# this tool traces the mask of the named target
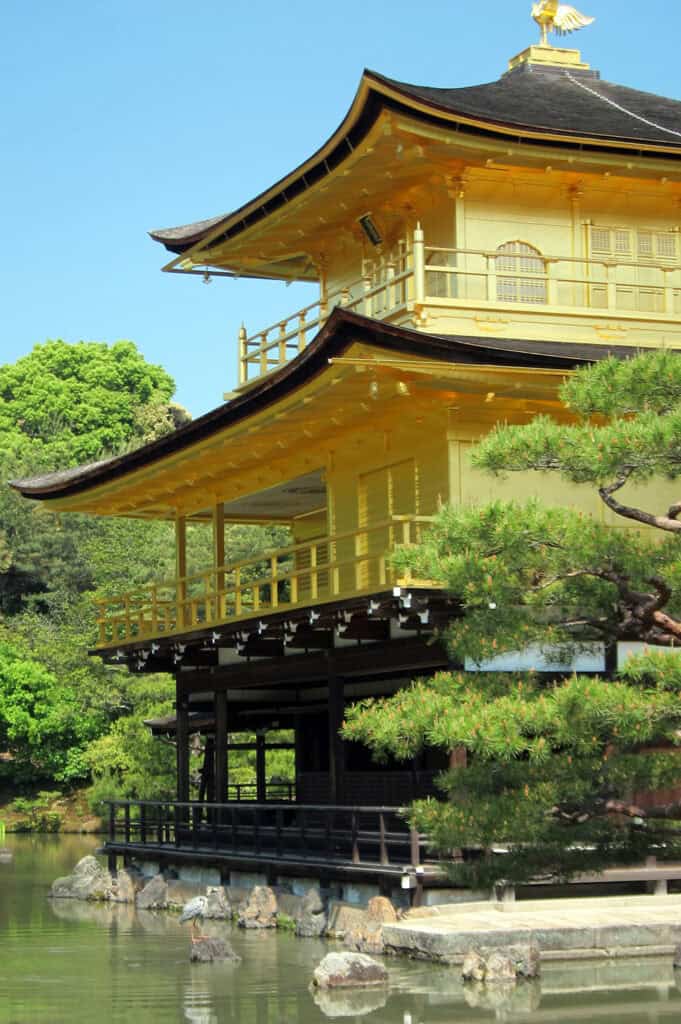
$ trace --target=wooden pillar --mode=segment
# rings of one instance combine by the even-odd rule
[[[187,625],[187,609],[185,605],[187,590],[185,581],[187,574],[186,520],[184,516],[178,516],[175,521],[176,559],[176,575],[177,581],[176,590],[177,612],[177,621],[180,626]]]
[[[266,760],[265,735],[259,732],[256,735],[256,798],[258,803],[264,803],[267,797],[266,782]]]
[[[344,800],[344,792],[345,758],[344,743],[340,733],[344,718],[344,683],[337,673],[333,655],[330,651],[327,657],[327,672],[329,692],[328,705],[328,721],[329,731],[328,735],[329,751],[329,799],[332,804],[342,804]]]
[[[214,695],[215,725],[215,801],[222,804],[228,800],[228,718],[227,695],[226,691],[217,691]]]
[[[449,756],[449,769],[463,768],[467,767],[467,751],[465,747],[458,747],[451,750]]]
[[[214,567],[219,570],[225,563],[225,539],[224,530],[225,526],[224,509],[224,504],[220,502],[214,506],[212,518],[213,538],[213,553]],[[224,573],[217,572],[213,579],[216,595],[213,612],[215,620],[220,620],[222,616],[223,603],[221,596],[224,589],[225,578]]]
[[[190,792],[189,783],[189,713],[187,697],[181,693],[179,680],[176,680],[176,714],[177,718],[176,739],[177,773],[177,801],[188,801]]]

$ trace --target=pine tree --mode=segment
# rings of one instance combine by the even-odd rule
[[[482,666],[499,654],[539,649],[556,661],[582,649],[611,648],[620,639],[655,645],[620,668],[615,678],[541,673],[444,672],[429,680],[419,680],[390,699],[364,701],[348,711],[345,737],[367,743],[376,756],[410,758],[425,746],[466,753],[438,780],[444,799],[417,801],[410,810],[411,822],[426,833],[458,882],[485,887],[500,881],[520,882],[541,876],[563,878],[617,864],[636,862],[649,855],[676,857],[681,854],[680,805],[656,803],[650,794],[681,783],[681,657],[673,649],[681,644],[681,500],[670,508],[644,507],[623,497],[627,485],[681,476],[681,359],[672,353],[656,352],[621,361],[610,359],[579,371],[562,386],[561,399],[575,417],[569,425],[541,416],[525,426],[498,426],[474,451],[474,465],[495,475],[532,470],[591,486],[628,529],[614,529],[576,511],[530,503],[498,502],[479,508],[444,508],[419,546],[400,551],[395,558],[398,568],[442,583],[458,602],[460,614],[445,631],[454,664]],[[651,485],[643,492],[654,505],[657,490]],[[452,854],[466,850],[463,861]]]

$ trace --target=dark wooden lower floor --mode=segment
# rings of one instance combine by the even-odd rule
[[[416,889],[442,875],[437,864],[427,856],[425,838],[409,826],[401,808],[388,806],[345,806],[316,804],[243,802],[208,805],[196,802],[123,801],[109,804],[109,835],[104,849],[112,862],[119,856],[173,863],[213,864],[229,870],[260,871],[274,878],[277,874],[310,875],[325,879],[369,880]]]

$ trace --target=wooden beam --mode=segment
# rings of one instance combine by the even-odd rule
[[[176,715],[177,719],[176,732],[177,785],[177,801],[188,801],[190,792],[189,765],[189,709],[187,699],[181,691],[179,680],[176,681]]]
[[[228,714],[227,695],[226,691],[216,691],[214,695],[215,717],[215,798],[218,803],[225,803],[228,798]]]
[[[329,799],[332,804],[339,804],[343,803],[345,764],[345,756],[344,743],[340,733],[344,718],[344,685],[342,677],[338,676],[335,657],[330,652],[327,658],[328,684],[329,688],[328,713],[329,777]]]
[[[267,798],[266,791],[266,760],[265,737],[263,733],[258,733],[256,737],[256,790],[258,803],[265,803]]]

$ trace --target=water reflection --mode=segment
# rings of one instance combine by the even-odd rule
[[[499,1020],[516,1024],[611,1024],[668,1024],[681,1020],[681,972],[675,977],[669,960],[610,961],[547,965],[540,983],[493,990],[464,987],[455,968],[388,959],[389,989],[333,993],[309,992],[313,969],[330,946],[318,940],[299,941],[289,934],[230,931],[227,937],[242,958],[242,963],[189,964],[189,937],[173,915],[149,911],[139,912],[124,904],[99,905],[46,898],[50,882],[97,845],[90,837],[7,837],[14,856],[12,863],[0,864],[0,1024],[88,1024],[92,1021],[211,1024],[314,1024],[333,1019],[358,1022],[368,1017],[373,1024],[480,1024]],[[220,922],[205,922],[205,931],[219,936],[231,927]]]

